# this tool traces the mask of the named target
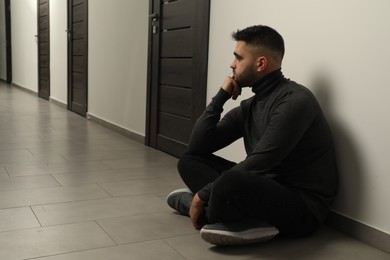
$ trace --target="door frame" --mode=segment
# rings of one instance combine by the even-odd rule
[[[160,34],[153,34],[152,26],[153,22],[153,14],[160,16],[161,12],[160,4],[159,0],[149,0],[149,14],[148,37],[148,50],[147,81],[147,90],[146,111],[146,123],[145,144],[149,146],[156,147],[157,141],[156,135],[151,135],[157,127],[157,113],[153,112],[157,110],[158,95],[154,95],[153,86],[156,86],[158,84],[159,72],[159,63],[157,59],[153,59],[154,55],[160,56]],[[159,18],[157,26],[161,27]]]

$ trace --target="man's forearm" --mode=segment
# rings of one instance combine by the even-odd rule
[[[197,121],[192,132],[190,139],[188,148],[189,152],[194,154],[201,153],[201,154],[214,152],[218,144],[218,138],[216,138],[217,132],[217,125],[220,119],[221,115],[223,111],[223,106],[228,99],[230,99],[230,95],[225,91],[220,89],[216,96],[212,100],[203,113]]]

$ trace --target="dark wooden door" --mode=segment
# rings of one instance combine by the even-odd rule
[[[5,31],[6,35],[6,81],[9,85],[12,81],[12,57],[11,38],[11,23],[10,4],[10,0],[5,0],[5,5],[4,3],[5,9],[5,23],[6,27]]]
[[[87,110],[88,65],[88,0],[68,0],[68,109],[83,116],[86,116]]]
[[[193,125],[202,112],[205,106],[206,96],[209,19],[210,0],[150,0],[150,17],[148,83],[148,114],[146,140],[147,145],[179,157],[186,149]]]
[[[40,0],[36,3],[38,3],[38,16],[37,14],[38,20],[38,93],[39,97],[43,98],[48,100],[50,96],[50,39],[49,16],[49,0]]]

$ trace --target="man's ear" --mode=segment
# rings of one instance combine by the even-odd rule
[[[258,72],[264,71],[267,68],[268,62],[267,58],[265,56],[261,56],[257,58],[257,60],[256,67]]]

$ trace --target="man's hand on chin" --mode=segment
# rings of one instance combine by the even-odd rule
[[[233,100],[236,100],[239,95],[241,95],[241,88],[238,84],[234,79],[233,77],[227,76],[222,86],[222,90],[223,89],[228,93],[230,94]]]

